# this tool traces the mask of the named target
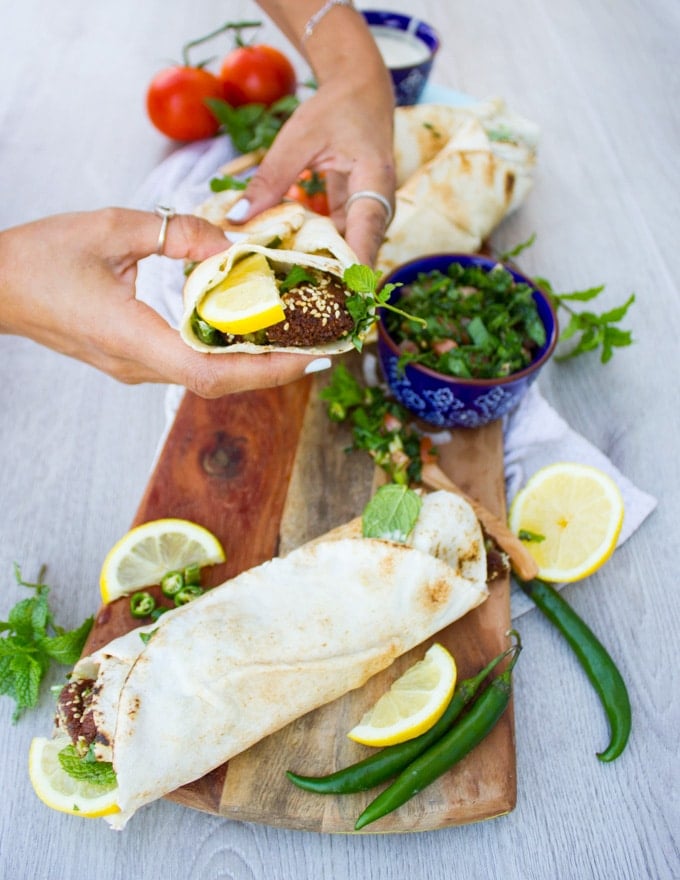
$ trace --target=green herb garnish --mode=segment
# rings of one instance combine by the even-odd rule
[[[237,108],[220,99],[209,98],[204,101],[220,124],[220,131],[229,135],[236,149],[243,154],[260,149],[268,149],[272,144],[281,127],[290,117],[301,102],[294,96],[286,96],[268,107],[262,104],[247,104]]]
[[[346,286],[354,293],[346,299],[346,307],[354,321],[354,329],[351,335],[352,343],[357,350],[361,352],[363,345],[363,337],[374,323],[377,309],[382,308],[418,323],[423,320],[408,314],[397,307],[390,304],[389,300],[392,292],[401,285],[390,283],[386,284],[378,291],[377,286],[382,273],[375,271],[366,265],[354,264],[346,269],[343,274],[343,280]]]
[[[544,535],[530,531],[531,530],[521,529],[518,534],[519,539],[523,541],[528,542],[538,543],[542,542],[546,539]]]
[[[420,482],[422,465],[421,451],[422,437],[411,425],[413,417],[404,406],[394,399],[387,396],[381,388],[365,386],[352,376],[344,365],[340,365],[332,372],[329,384],[321,390],[320,396],[327,404],[327,412],[330,419],[337,422],[349,421],[352,426],[352,446],[346,451],[361,450],[367,451],[377,466],[381,467],[393,482],[403,485]]]
[[[407,486],[390,483],[380,487],[365,507],[362,517],[362,533],[364,537],[381,539],[404,543],[417,522],[422,504],[422,498]]]
[[[72,778],[102,787],[102,794],[107,790],[111,790],[117,786],[116,774],[111,763],[98,761],[92,757],[90,750],[82,757],[78,752],[72,743],[58,752],[58,758],[61,768]]]
[[[280,294],[283,294],[303,283],[308,283],[316,286],[318,283],[318,279],[306,269],[296,264],[295,263],[282,281],[277,282]]]
[[[558,362],[601,348],[600,359],[601,363],[607,363],[613,355],[613,349],[617,347],[627,347],[633,343],[632,332],[614,326],[626,316],[629,308],[635,301],[635,294],[631,294],[624,304],[599,314],[589,311],[575,312],[568,303],[576,301],[585,302],[594,299],[604,290],[604,285],[570,293],[556,294],[547,279],[536,278],[536,282],[551,298],[555,307],[564,309],[569,315],[569,322],[559,335],[559,341],[564,342],[577,337],[577,344],[567,353],[554,356]]]
[[[36,591],[33,596],[19,601],[10,611],[7,621],[0,621],[0,631],[5,633],[0,642],[0,693],[12,697],[16,705],[12,720],[17,721],[25,709],[37,706],[41,682],[53,662],[72,666],[79,658],[93,622],[93,617],[89,617],[76,629],[67,631],[56,624],[48,603],[49,587],[42,582],[44,568],[40,571],[37,584],[23,581],[19,567],[15,562],[14,571],[17,584]]]
[[[566,327],[560,332],[559,341],[564,342],[576,337],[577,343],[567,354],[554,356],[556,361],[561,361],[601,348],[600,360],[604,364],[610,360],[616,347],[627,347],[633,343],[632,333],[615,326],[626,316],[628,310],[635,300],[635,294],[631,294],[624,304],[600,314],[588,311],[576,312],[569,303],[591,301],[604,291],[606,285],[601,285],[581,291],[560,294],[556,293],[549,281],[543,278],[535,278],[536,283],[550,298],[556,310],[563,309],[569,316],[569,321]],[[499,258],[503,263],[509,261],[533,244],[536,238],[535,234],[509,251],[502,253]]]
[[[220,177],[215,177],[210,180],[210,188],[212,192],[220,192],[230,190],[236,190],[240,191],[245,190],[247,186],[247,182],[239,179],[231,175],[223,175]]]

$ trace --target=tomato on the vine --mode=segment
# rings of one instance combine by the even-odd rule
[[[221,99],[223,95],[222,84],[216,76],[203,68],[187,66],[176,66],[161,71],[153,78],[147,92],[146,101],[148,115],[155,127],[165,135],[176,140],[190,141],[214,136],[219,128],[219,123],[205,103],[205,99],[212,98]]]
[[[315,213],[326,216],[330,215],[324,173],[306,169],[289,189],[286,194],[288,198],[296,201]]]
[[[222,62],[218,75],[223,85],[223,97],[233,108],[248,104],[263,104],[268,107],[285,96],[296,94],[297,79],[294,67],[285,55],[273,47],[264,44],[239,46],[226,56]]]

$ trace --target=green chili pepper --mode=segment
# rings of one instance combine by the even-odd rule
[[[624,681],[612,658],[597,637],[560,594],[551,585],[539,580],[532,580],[528,582],[517,581],[522,589],[565,638],[576,655],[601,701],[610,726],[610,741],[605,750],[596,754],[603,763],[613,761],[624,751],[631,729],[631,707],[628,692]]]
[[[185,578],[181,571],[170,571],[161,579],[161,589],[164,595],[173,598],[185,585]]]
[[[153,596],[149,593],[145,591],[141,591],[133,594],[130,599],[130,612],[134,618],[143,618],[149,616],[156,606],[156,602]]]
[[[175,605],[180,606],[186,604],[202,595],[204,591],[203,588],[197,585],[185,585],[174,597]]]
[[[167,613],[170,609],[166,607],[162,606],[157,606],[150,614],[151,619],[155,621],[159,619],[163,614]]]
[[[506,710],[512,694],[512,671],[521,651],[521,643],[517,634],[518,643],[513,647],[514,655],[504,672],[494,678],[463,717],[433,745],[407,766],[394,782],[367,806],[355,823],[355,830],[358,830],[395,810],[424,788],[436,780],[464,757],[488,735]]]
[[[341,794],[365,791],[395,776],[441,737],[452,725],[466,705],[470,703],[487,677],[500,662],[517,649],[514,645],[496,657],[478,674],[461,682],[441,718],[426,732],[408,741],[387,747],[356,763],[328,775],[319,777],[303,776],[287,771],[288,779],[302,789],[323,794]]]
[[[200,585],[201,573],[201,569],[199,565],[195,564],[186,567],[183,571],[184,582],[188,585]]]

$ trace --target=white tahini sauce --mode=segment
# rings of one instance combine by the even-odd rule
[[[381,26],[371,26],[370,30],[377,44],[387,68],[402,68],[420,64],[427,60],[430,55],[429,47],[415,35],[410,33],[393,28]]]

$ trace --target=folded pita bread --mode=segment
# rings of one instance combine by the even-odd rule
[[[180,326],[180,334],[184,341],[197,351],[216,354],[241,353],[259,354],[272,351],[298,353],[336,354],[349,350],[354,346],[349,336],[327,343],[306,347],[269,344],[258,344],[248,341],[238,341],[230,345],[208,345],[199,338],[195,332],[192,319],[196,308],[206,293],[226,278],[236,263],[245,256],[258,253],[264,255],[272,267],[288,270],[294,265],[317,270],[341,280],[345,269],[360,261],[338,232],[330,219],[307,211],[297,203],[283,203],[259,215],[244,225],[237,227],[239,239],[232,247],[201,262],[193,269],[184,286],[184,308]],[[203,204],[201,215],[224,228],[228,235],[235,234],[223,215],[225,204],[230,204],[228,192]]]
[[[434,158],[472,118],[479,122],[489,138],[494,153],[504,153],[508,144],[535,153],[539,137],[539,130],[536,124],[506,107],[505,103],[500,97],[461,106],[426,104],[396,107],[394,119],[394,144],[397,187],[401,187],[409,177]]]
[[[521,139],[494,141],[480,119],[472,112],[456,112],[457,108],[425,107],[421,109],[417,106],[402,109],[420,111],[420,116],[408,116],[410,127],[417,123],[428,134],[421,137],[419,151],[420,157],[431,156],[397,189],[395,217],[387,232],[377,258],[377,269],[386,274],[399,265],[419,256],[441,252],[471,253],[479,250],[483,242],[507,215],[522,203],[532,186],[535,150]],[[415,154],[408,155],[402,149],[402,175],[416,160]],[[439,145],[445,131],[452,133],[445,145]],[[424,122],[432,117],[437,121],[431,124]],[[402,138],[407,138],[402,125]]]
[[[105,818],[114,828],[122,828],[138,808],[205,774],[291,721],[361,685],[395,659],[480,604],[487,597],[485,552],[481,529],[471,508],[463,499],[444,491],[425,497],[420,516],[407,545],[361,537],[359,521],[241,574],[188,605],[167,612],[155,625],[130,632],[77,663],[71,679],[95,679],[93,709],[98,733],[97,758],[112,761],[117,775],[119,813]],[[139,634],[154,631],[145,645]]]

